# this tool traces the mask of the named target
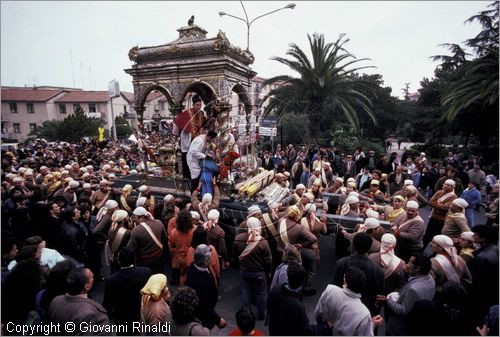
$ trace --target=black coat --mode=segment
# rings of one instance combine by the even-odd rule
[[[193,262],[187,270],[186,286],[193,288],[196,292],[199,299],[199,303],[196,312],[196,316],[206,328],[212,329],[215,324],[219,323],[220,317],[215,311],[215,307],[218,300],[218,292],[213,275],[208,271],[201,271],[197,269]]]
[[[125,324],[127,321],[130,325],[134,322],[140,322],[141,295],[140,290],[144,287],[151,274],[151,270],[146,267],[132,266],[134,267],[122,269],[105,279],[105,288],[103,306],[107,311],[110,318],[117,324]],[[128,329],[129,332],[133,330]]]
[[[87,254],[86,249],[87,238],[87,234],[79,224],[71,222],[64,222],[61,231],[61,249],[60,254],[67,255],[82,263],[86,261]]]
[[[381,267],[380,267],[370,260],[367,256],[355,253],[350,256],[344,257],[338,260],[335,266],[333,280],[332,284],[342,287],[344,282],[344,274],[347,268],[351,266],[355,266],[362,270],[365,273],[367,280],[365,289],[360,292],[362,296],[361,300],[371,312],[372,316],[378,314],[380,309],[375,306],[376,299],[376,295],[383,294],[385,287],[385,282],[384,273]]]

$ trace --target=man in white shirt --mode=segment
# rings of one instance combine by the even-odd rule
[[[192,142],[189,148],[187,155],[187,162],[191,175],[191,193],[198,187],[200,179],[201,173],[201,169],[200,160],[205,159],[207,156],[206,152],[208,148],[210,143],[217,137],[217,133],[214,131],[209,131],[207,134],[203,134],[196,137]]]

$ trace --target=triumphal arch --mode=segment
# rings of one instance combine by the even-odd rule
[[[251,79],[257,74],[248,66],[254,62],[254,56],[248,51],[232,45],[222,31],[212,38],[207,38],[207,31],[196,25],[192,24],[178,29],[179,36],[176,40],[163,45],[148,47],[132,47],[129,52],[129,59],[134,63],[130,69],[124,71],[133,77],[135,99],[134,108],[141,123],[145,107],[145,102],[148,94],[154,90],[161,92],[166,98],[171,108],[171,112],[176,115],[184,109],[183,103],[189,93],[196,93],[202,98],[207,116],[212,116],[221,111],[229,112],[232,92],[236,93],[244,105],[248,129],[252,108],[249,92],[251,85]]]

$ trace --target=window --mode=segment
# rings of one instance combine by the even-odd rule
[[[32,103],[26,103],[27,111],[28,113],[32,113],[36,112],[34,110],[34,104]]]
[[[14,133],[21,133],[20,128],[20,124],[18,123],[14,123],[13,125]]]
[[[89,104],[89,112],[96,112],[96,104]]]
[[[34,131],[36,128],[36,123],[31,123],[29,124],[30,130],[30,131]]]
[[[73,104],[73,109],[75,113],[80,109],[80,104]]]
[[[66,105],[64,104],[59,104],[59,111],[61,114],[65,114],[67,113],[66,109]]]
[[[17,113],[17,104],[15,103],[9,103],[11,113]]]

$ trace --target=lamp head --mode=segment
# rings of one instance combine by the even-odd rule
[[[285,8],[287,8],[294,9],[296,5],[295,3],[291,3],[285,6]]]
[[[220,15],[218,16],[222,16],[226,15],[226,13],[222,11],[221,10],[218,14]]]

